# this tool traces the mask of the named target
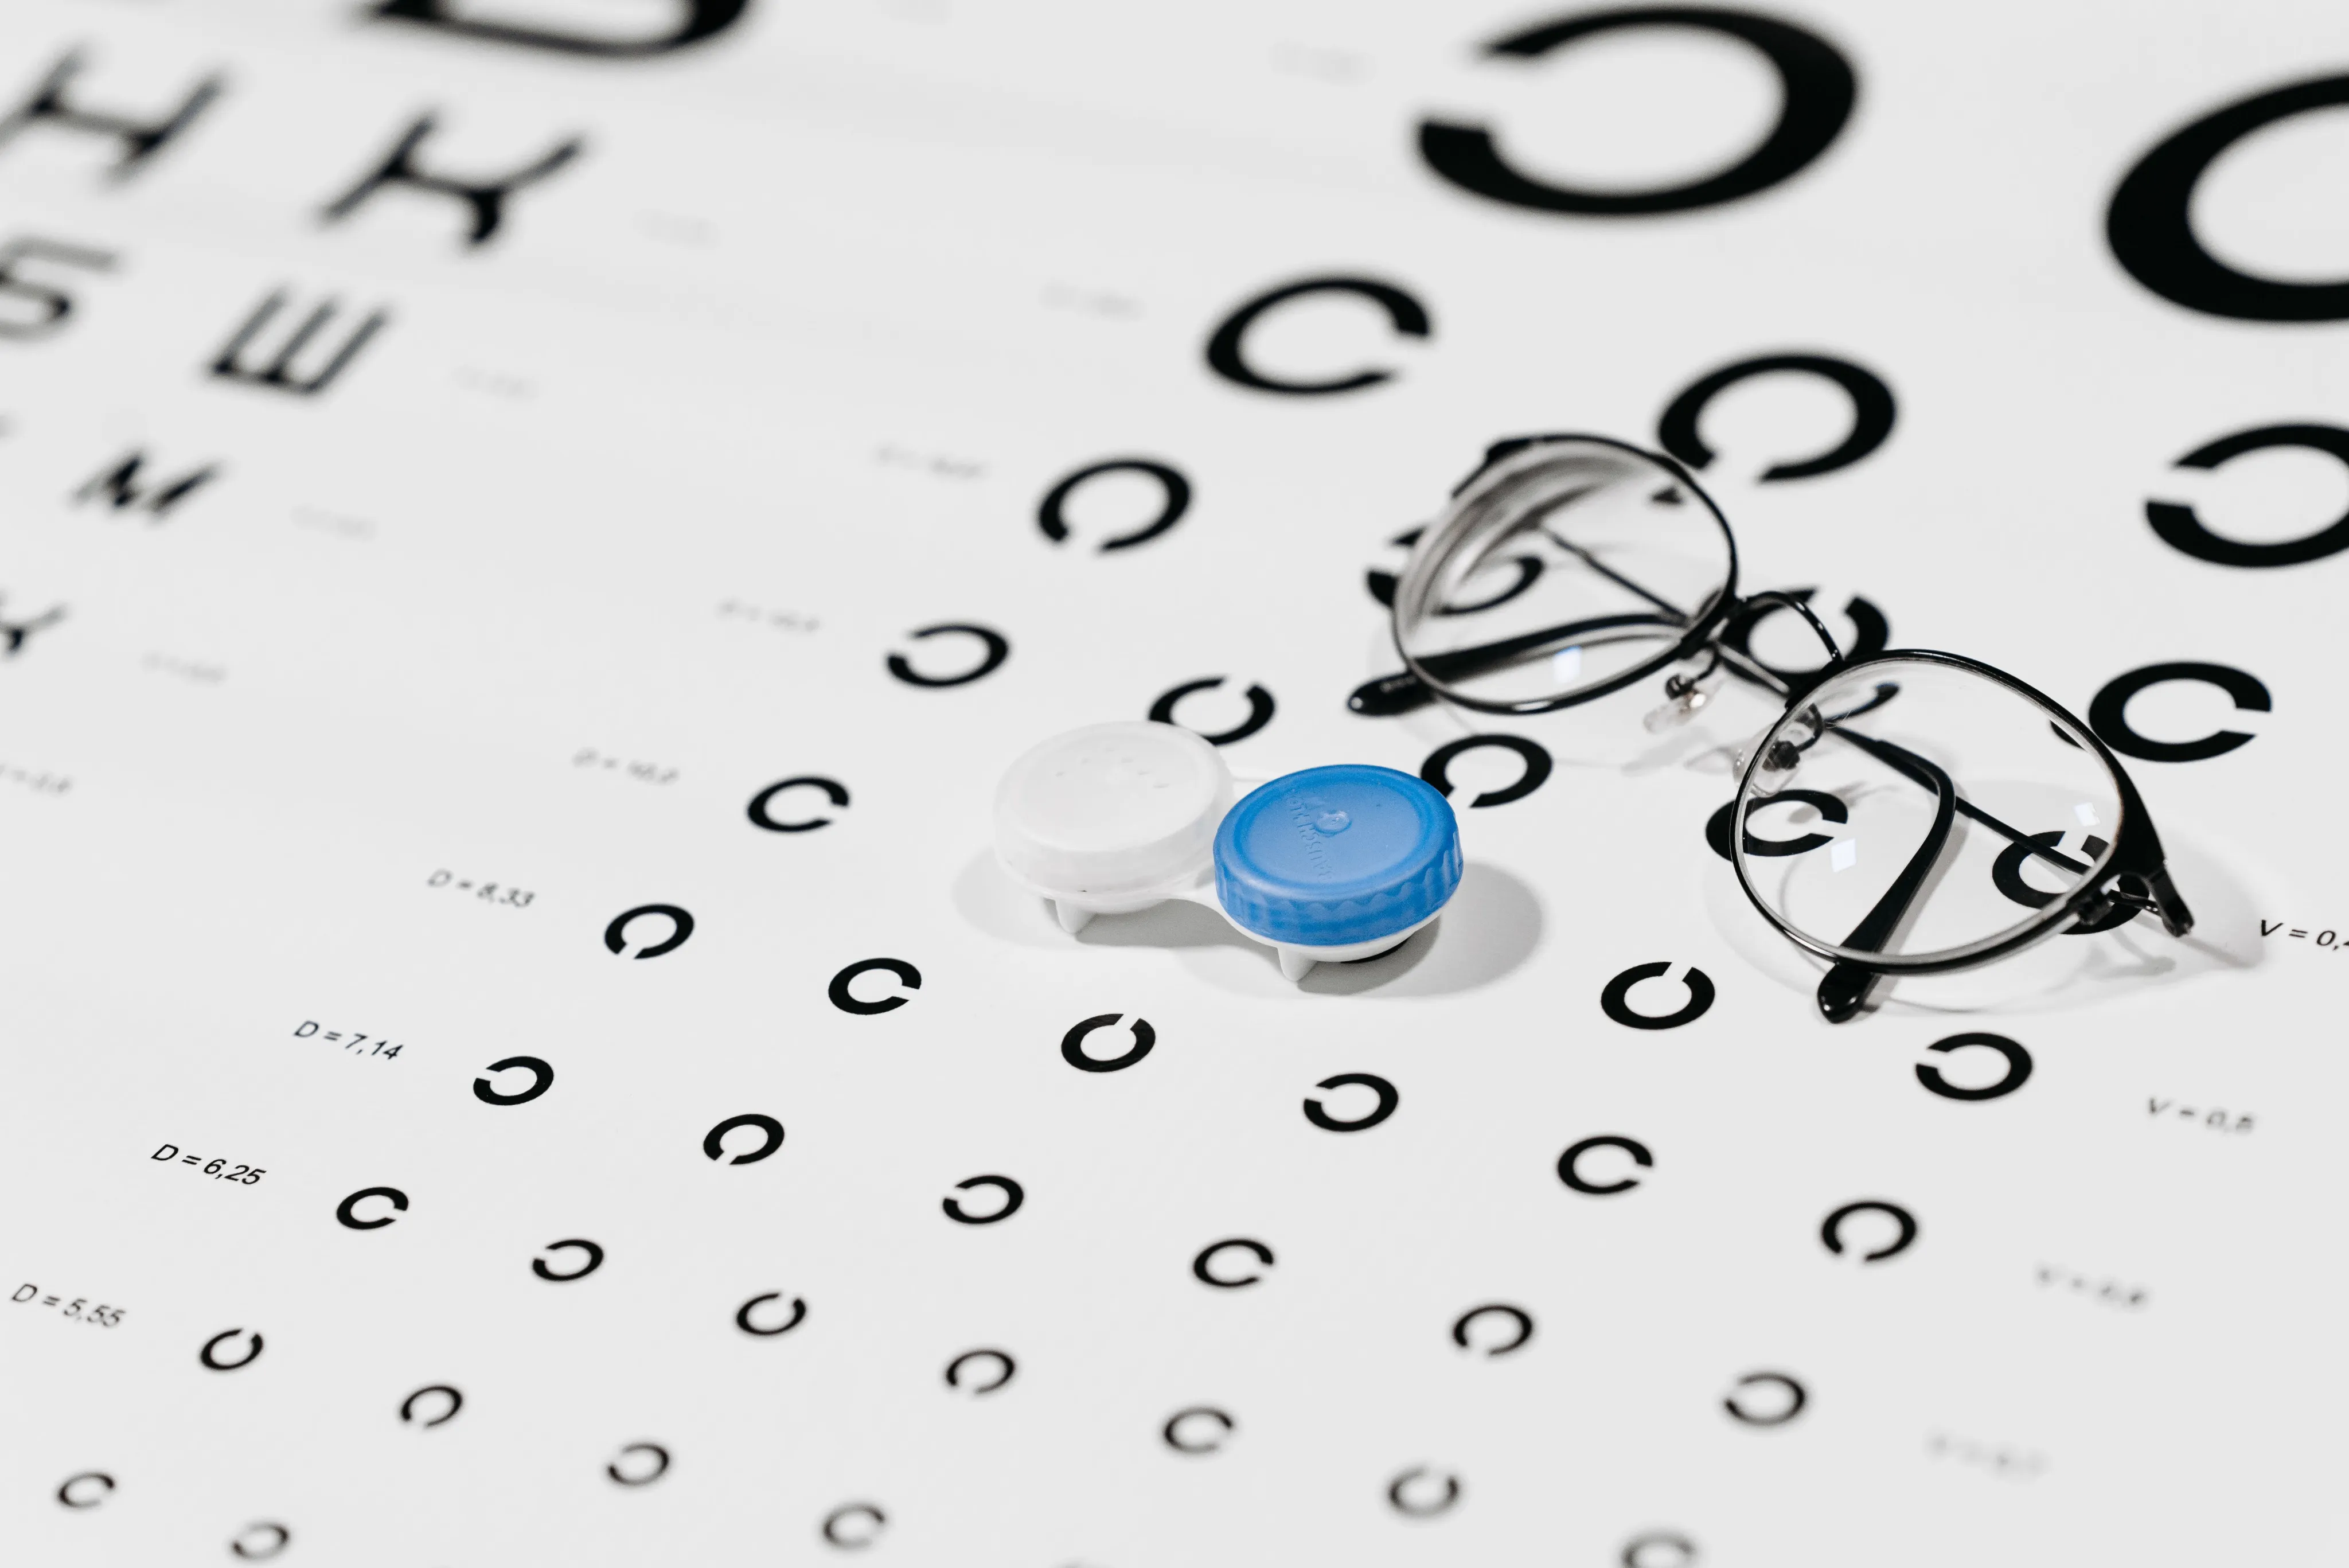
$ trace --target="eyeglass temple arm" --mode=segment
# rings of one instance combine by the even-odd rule
[[[1498,667],[1546,645],[1567,642],[1588,632],[1632,626],[1687,627],[1689,616],[1633,579],[1603,565],[1590,553],[1552,534],[1551,540],[1581,557],[1603,575],[1659,607],[1659,613],[1591,618],[1421,659],[1418,663],[1438,680],[1451,680]],[[1349,710],[1362,716],[1385,717],[1410,711],[1434,700],[1434,695],[1413,670],[1407,670],[1365,682],[1348,696]],[[1763,608],[1780,606],[1795,610],[1810,626],[1830,654],[1825,671],[1841,663],[1843,656],[1833,636],[1801,597],[1775,589],[1745,597],[1723,623],[1730,626]],[[1736,676],[1784,698],[1791,694],[1788,682],[1750,656],[1715,638],[1710,649]]]
[[[2170,936],[2182,938],[2191,931],[2195,918],[2170,879],[2165,865],[2157,865],[2150,871],[2123,874],[2108,896],[2155,912]],[[2127,886],[2132,880],[2142,883],[2144,890],[2140,893]]]
[[[2181,937],[2192,930],[2193,916],[2168,877],[2158,839],[2153,835],[2143,803],[2125,772],[2114,763],[2111,769],[2120,786],[2123,835],[2109,865],[2116,882],[2101,901],[2080,911],[2082,919],[2095,919],[2118,901],[2156,913],[2172,937]],[[2016,845],[2026,846],[2027,854],[2076,875],[2085,875],[2091,867],[2045,845],[1958,795],[1954,810]],[[1832,725],[1831,732],[1919,784],[1934,788],[1927,762],[1904,748]]]
[[[2105,757],[2118,784],[2123,826],[2108,865],[2114,875],[2113,886],[2084,913],[2083,919],[2094,919],[2120,903],[2156,913],[2169,936],[2183,937],[2192,930],[2195,919],[2168,874],[2164,851],[2134,783],[2114,759]]]
[[[1955,814],[1961,814],[2066,870],[2085,875],[2090,867],[2045,846],[1959,796],[1948,774],[1923,757],[1898,745],[1837,728],[1832,732],[1937,794],[1937,811],[1932,827],[1902,874],[1841,946],[1872,951],[1880,950],[1907,913],[1946,845]],[[2155,911],[2170,935],[2181,938],[2192,929],[2193,917],[2172,883],[2132,782],[2115,765],[2122,794],[2126,840],[2114,856],[2116,863],[2127,863],[2111,889],[2080,914],[2091,921],[2118,902]],[[1831,1023],[1847,1022],[1862,1008],[1882,972],[1855,961],[1839,961],[1822,980],[1816,995],[1823,1015]]]
[[[1881,951],[1905,919],[1949,841],[1958,804],[1954,784],[1945,772],[1926,759],[1880,742],[1876,743],[1914,765],[1899,769],[1932,787],[1937,796],[1935,817],[1926,836],[1892,885],[1839,945],[1865,951]],[[1816,996],[1822,1014],[1831,1023],[1846,1023],[1859,1013],[1882,972],[1863,963],[1842,960],[1834,964],[1821,981]]]
[[[1857,747],[1918,784],[1938,790],[1937,778],[1946,783],[1948,775],[1920,756],[1899,746],[1833,725],[1829,731],[1839,739]],[[1955,811],[2017,845],[2026,846],[2030,855],[2075,874],[2085,874],[2088,866],[2051,847],[2037,843],[2033,836],[1985,811],[1951,791]]]
[[[1543,536],[1555,545],[1575,556],[1595,572],[1651,603],[1677,624],[1687,625],[1687,614],[1644,585],[1604,563],[1598,556],[1545,526],[1540,531]]]
[[[1449,680],[1498,667],[1550,646],[1570,644],[1593,632],[1636,627],[1673,627],[1682,623],[1655,613],[1633,612],[1565,623],[1489,643],[1423,657],[1418,663],[1439,680]],[[1381,717],[1410,711],[1434,700],[1434,695],[1413,670],[1405,670],[1365,682],[1349,695],[1348,709],[1362,716]]]

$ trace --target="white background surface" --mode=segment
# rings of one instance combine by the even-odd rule
[[[886,1511],[876,1563],[1614,1563],[1643,1532],[1683,1535],[1704,1564],[2316,1562],[2340,1550],[2339,954],[2261,928],[2349,929],[2336,633],[2349,560],[2242,571],[2178,555],[2146,526],[2147,498],[2187,499],[2233,537],[2299,537],[2349,508],[2349,475],[2308,452],[2173,472],[2178,456],[2238,429],[2343,419],[2344,327],[2196,316],[2147,293],[2106,248],[2104,209],[2127,169],[2183,122],[2276,84],[2349,67],[2349,21],[2322,5],[1805,6],[1858,73],[1858,107],[1827,152],[1785,184],[1706,212],[1602,221],[1506,209],[1435,179],[1412,140],[1431,111],[1489,118],[1529,173],[1639,186],[1718,167],[1771,122],[1775,78],[1740,45],[1652,28],[1499,65],[1480,46],[1572,8],[758,4],[730,33],[662,60],[570,59],[263,0],[16,0],[0,45],[7,92],[81,46],[77,102],[140,111],[221,69],[227,95],[125,182],[101,140],[36,127],[0,151],[0,228],[116,251],[111,274],[46,268],[76,299],[57,334],[0,344],[0,613],[68,612],[0,666],[0,763],[71,778],[62,794],[0,780],[7,1084],[0,1111],[0,1282],[126,1307],[111,1330],[0,1300],[0,1531],[26,1563],[214,1562],[255,1521],[285,1525],[287,1563],[416,1564],[828,1561],[822,1520],[859,1500]],[[1880,604],[1896,640],[1991,659],[2080,710],[2122,671],[2178,659],[2249,670],[2274,693],[2269,714],[2170,686],[2130,710],[2147,734],[2257,733],[2217,760],[2131,764],[2202,924],[2189,945],[2128,932],[2055,942],[2011,968],[1831,1029],[1700,831],[1729,790],[1721,755],[1770,716],[1751,698],[1661,744],[1638,728],[1649,692],[1518,725],[1558,762],[1538,793],[1462,817],[1471,869],[1453,911],[1406,956],[1296,987],[1204,910],[1105,920],[1069,940],[987,857],[992,781],[1034,739],[1224,674],[1183,716],[1221,729],[1261,683],[1277,716],[1226,754],[1242,773],[1362,760],[1413,770],[1464,719],[1358,720],[1342,698],[1393,659],[1362,577],[1501,434],[1586,428],[1645,441],[1674,393],[1718,365],[1778,350],[1835,354],[1885,378],[1899,414],[1882,450],[1818,480],[1758,485],[1766,465],[1834,443],[1848,414],[1831,388],[1779,376],[1724,394],[1703,423],[1748,582]],[[2349,272],[2348,110],[2248,137],[2212,169],[2194,214],[2215,254],[2279,278]],[[394,317],[327,394],[300,400],[203,375],[235,325],[274,287]],[[431,167],[495,173],[577,133],[588,147],[470,252],[448,200],[387,191],[335,226],[316,218],[427,108]],[[1341,397],[1268,397],[1214,377],[1200,350],[1231,309],[1291,279],[1339,274],[1407,288],[1434,331],[1405,340],[1359,299],[1303,301],[1250,336],[1268,371],[1396,374]],[[1067,472],[1129,454],[1180,468],[1193,507],[1148,545],[1099,554],[1154,497],[1104,481],[1050,543],[1036,504]],[[1966,1029],[2013,1035],[2035,1062],[2021,1093],[1969,1104],[1920,1087],[1926,1045]],[[1628,1031],[1598,1009],[1608,979],[1653,960],[1702,968],[1720,999],[1686,1029]],[[968,687],[915,689],[885,671],[920,626],[972,621],[1010,639],[1004,667]],[[164,475],[217,460],[222,475],[159,522],[72,497],[134,446]],[[1876,1197],[1919,1217],[1918,1244],[1875,1266],[1820,1246],[1828,1210]],[[1636,1191],[1584,1198],[1554,1174],[1566,1145],[1611,1132],[1654,1151]],[[1147,1017],[1158,1044],[1124,1073],[1071,1072],[1060,1037],[1100,1012]],[[1344,1071],[1392,1079],[1401,1108],[1366,1133],[1321,1132],[1299,1103]],[[744,803],[802,774],[853,793],[821,832],[758,832]],[[854,1017],[825,1000],[834,972],[876,954],[919,966],[907,1006]],[[605,951],[605,922],[647,902],[690,909],[692,940],[649,963]],[[1798,1376],[1810,1402],[1782,1428],[1740,1426],[1721,1399],[1754,1370]],[[1449,1325],[1483,1302],[1518,1303],[1537,1329],[1516,1355],[1464,1354]],[[1017,1177],[1027,1203],[999,1226],[950,1224],[939,1199],[983,1171]],[[781,1152],[741,1168],[705,1159],[703,1133],[741,1111],[785,1124]],[[1276,1251],[1260,1284],[1208,1290],[1189,1262],[1234,1235]],[[544,1098],[492,1108],[470,1083],[514,1054],[555,1065]],[[1457,1506],[1413,1521],[1385,1493],[1413,1465],[1459,1478]],[[1159,1428],[1195,1404],[1237,1422],[1221,1452],[1175,1455]],[[978,1346],[1017,1356],[1014,1382],[975,1399],[941,1373]],[[594,1277],[551,1286],[529,1261],[574,1235],[608,1251]],[[746,1337],[733,1310],[768,1290],[809,1303],[791,1334]],[[411,1197],[395,1226],[346,1231],[335,1205],[376,1184]],[[162,1143],[268,1170],[246,1187],[147,1158]],[[294,1035],[305,1019],[403,1041],[388,1062]],[[196,1349],[233,1325],[266,1334],[252,1366],[208,1372]],[[637,1440],[674,1455],[657,1484],[616,1487],[604,1466]],[[446,1427],[402,1425],[399,1401],[434,1382],[465,1392]],[[440,868],[534,892],[520,909],[426,884]],[[1455,805],[1516,776],[1487,752],[1458,764]],[[60,1508],[57,1485],[88,1469],[119,1483],[97,1509]],[[2246,1133],[2147,1111],[2158,1101],[2253,1117]],[[665,784],[574,761],[585,750],[675,771]],[[2147,1293],[2134,1310],[2067,1287],[2073,1274]],[[670,6],[609,5],[613,29],[659,27]]]

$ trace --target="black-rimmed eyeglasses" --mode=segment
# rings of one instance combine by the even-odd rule
[[[1739,597],[1734,538],[1714,501],[1671,460],[1600,437],[1557,434],[1499,442],[1417,544],[1392,595],[1393,641],[1406,669],[1358,689],[1350,706],[1366,714],[1400,712],[1435,699],[1486,713],[1533,714],[1582,704],[1669,670],[1652,729],[1698,711],[1729,675],[1776,693],[1785,711],[1744,755],[1730,829],[1733,864],[1746,896],[1784,935],[1828,965],[1816,994],[1823,1015],[1840,1023],[1858,1014],[1883,977],[1951,971],[1991,961],[2061,929],[2101,930],[2152,910],[2173,937],[2190,930],[2191,916],[2168,877],[2162,848],[2132,780],[2090,729],[2051,698],[2005,672],[1958,654],[1902,649],[1849,660],[1800,596],[1775,591]],[[1761,614],[1793,610],[1825,647],[1825,666],[1789,681],[1741,646]]]

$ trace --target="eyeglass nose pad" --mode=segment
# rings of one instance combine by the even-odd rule
[[[1643,717],[1643,726],[1649,732],[1660,734],[1687,722],[1710,702],[1722,683],[1723,676],[1716,670],[1693,679],[1678,673],[1669,677],[1665,684],[1666,701],[1650,711]]]
[[[1758,793],[1764,794],[1776,794],[1789,786],[1801,765],[1804,754],[1802,749],[1783,739],[1769,742],[1758,766],[1754,765],[1755,750],[1768,739],[1770,732],[1766,732],[1741,750],[1738,755],[1738,770],[1742,777],[1751,769]]]

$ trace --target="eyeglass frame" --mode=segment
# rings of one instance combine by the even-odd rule
[[[1390,628],[1405,672],[1364,683],[1348,701],[1355,712],[1400,712],[1431,700],[1485,712],[1522,715],[1561,711],[1612,694],[1677,664],[1708,654],[1713,661],[1695,677],[1670,676],[1666,696],[1683,704],[1717,666],[1782,698],[1785,706],[1761,733],[1766,741],[1821,684],[1885,663],[1923,661],[1990,680],[2051,714],[2058,739],[2090,751],[2116,783],[2121,818],[2100,868],[2004,935],[1942,953],[1854,961],[1843,949],[1801,931],[1779,915],[1754,888],[1742,853],[1754,779],[1772,749],[1758,742],[1742,763],[1729,830],[1732,865],[1748,901],[1790,941],[1830,965],[1816,992],[1821,1014],[1830,1023],[1846,1023],[1863,1010],[1875,985],[1887,976],[1943,972],[1991,963],[2064,929],[2093,929],[2123,908],[2157,914],[2169,936],[2184,937],[2194,919],[2168,876],[2160,840],[2134,781],[2095,731],[2054,699],[2012,674],[1968,656],[1925,649],[1889,649],[1850,660],[1802,596],[1780,589],[1738,596],[1736,538],[1720,507],[1679,462],[1611,438],[1574,432],[1510,438],[1489,447],[1482,463],[1451,492],[1452,504],[1496,464],[1535,447],[1567,441],[1593,443],[1653,464],[1697,499],[1720,532],[1728,557],[1723,582],[1671,648],[1623,672],[1554,697],[1495,701],[1457,692],[1438,680],[1403,647],[1402,618],[1433,586],[1411,593],[1456,518],[1449,514],[1424,531],[1397,580],[1390,607]],[[1729,628],[1783,607],[1798,613],[1829,653],[1822,667],[1788,678],[1724,642]],[[1966,815],[2039,857],[2069,860],[1962,800],[1956,793],[1879,754],[1877,759],[1947,798],[1951,815]],[[1902,894],[1889,923],[1897,927],[1940,856],[1947,826],[1939,826],[1877,906]],[[1936,766],[1905,749],[1870,737],[1866,750],[1886,749],[1949,782]],[[1617,618],[1598,618],[1548,631],[1540,642],[1557,639]],[[1664,609],[1671,607],[1626,578],[1614,578]],[[1836,720],[1822,718],[1821,739]]]

